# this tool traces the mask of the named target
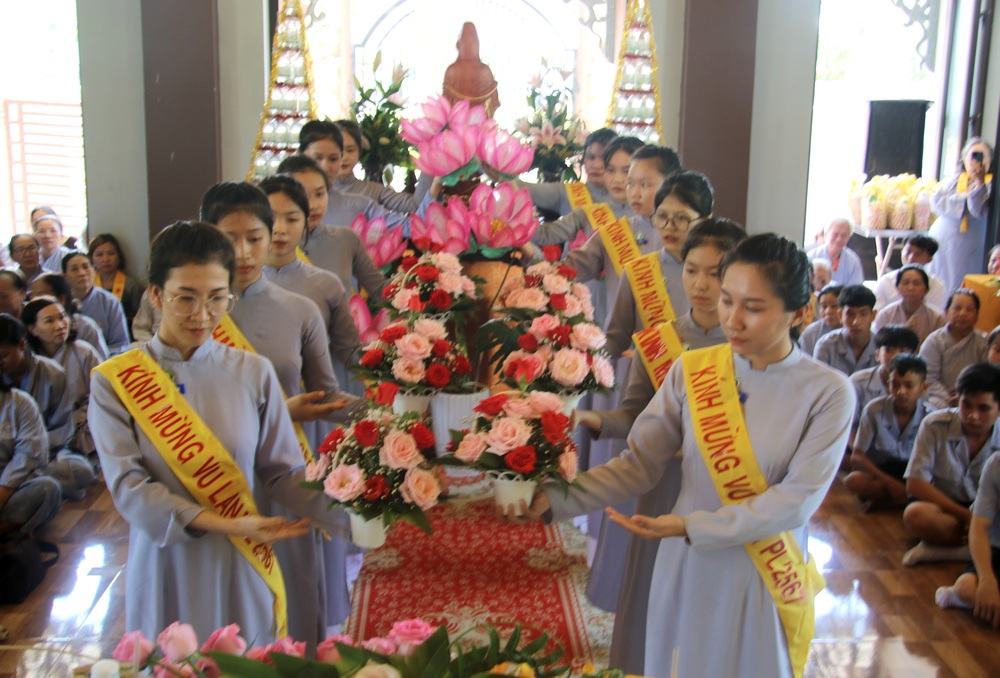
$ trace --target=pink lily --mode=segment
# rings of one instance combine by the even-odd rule
[[[414,213],[411,218],[411,239],[418,248],[425,251],[441,251],[458,255],[468,250],[470,246],[468,221],[458,208],[451,208],[452,204],[461,204],[461,200],[451,200],[447,209],[439,203],[430,203],[423,218]]]
[[[482,184],[473,191],[469,201],[470,220],[473,232],[479,245],[493,248],[507,247],[514,248],[521,247],[531,239],[537,229],[538,221],[533,212],[533,206],[528,189],[515,190],[510,183],[501,183],[495,188]]]
[[[481,162],[495,170],[504,177],[515,177],[529,169],[534,158],[534,149],[529,145],[523,145],[509,134],[499,128],[495,122],[491,120],[483,126],[479,144],[479,155]]]
[[[537,127],[531,127],[530,132],[533,142],[537,145],[541,145],[547,148],[551,148],[557,144],[566,145],[566,139],[562,134],[556,131],[550,120],[546,120],[540,129]]]
[[[359,294],[354,294],[349,301],[349,306],[362,346],[376,340],[383,329],[389,324],[390,320],[387,309],[380,310],[373,318],[366,302]]]
[[[446,177],[469,164],[475,158],[478,145],[480,128],[474,126],[457,129],[448,129],[417,146],[418,155],[415,159],[415,164],[422,173],[438,177]]]

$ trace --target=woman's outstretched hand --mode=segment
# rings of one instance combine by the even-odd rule
[[[510,504],[505,507],[495,505],[495,514],[497,518],[509,524],[518,525],[525,525],[537,520],[550,509],[551,505],[546,495],[539,490],[535,490],[530,506],[522,499],[519,506]]]
[[[682,517],[672,514],[666,514],[655,517],[646,516],[637,514],[629,517],[608,506],[605,510],[611,520],[633,533],[648,539],[659,539],[671,537],[683,537],[687,534]]]

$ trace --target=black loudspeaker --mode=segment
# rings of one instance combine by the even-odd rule
[[[924,100],[872,100],[870,104],[869,126],[864,171],[869,178],[876,175],[896,175],[906,173],[921,176],[923,158],[926,111],[932,102]]]

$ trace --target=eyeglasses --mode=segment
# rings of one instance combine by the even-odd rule
[[[30,245],[26,246],[16,247],[11,250],[11,255],[18,255],[36,252],[40,249],[37,245]]]
[[[172,311],[176,316],[187,317],[192,316],[199,312],[204,304],[209,314],[214,317],[226,314],[232,310],[236,300],[233,294],[213,296],[204,301],[197,296],[184,294],[171,297],[164,297],[165,301],[172,306]]]
[[[677,214],[671,217],[667,217],[655,211],[650,220],[653,226],[660,230],[665,229],[668,224],[672,224],[679,232],[686,232],[692,224],[702,221],[702,217],[692,218],[683,214]]]

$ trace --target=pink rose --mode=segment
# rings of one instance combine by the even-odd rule
[[[466,276],[462,276],[462,290],[465,295],[472,298],[478,298],[478,290],[474,281],[470,278]]]
[[[416,442],[413,436],[407,433],[393,429],[386,436],[379,455],[379,464],[397,469],[409,469],[417,465],[423,460]]]
[[[318,461],[311,461],[307,462],[305,470],[305,481],[312,482],[323,479],[330,467],[331,461],[329,455],[320,454]]]
[[[539,262],[528,267],[525,271],[525,275],[533,277],[544,278],[544,276],[553,273],[553,266],[547,262]]]
[[[462,267],[458,257],[451,253],[447,252],[440,252],[431,255],[431,262],[443,272],[455,274],[461,273]]]
[[[574,296],[567,295],[564,300],[565,302],[565,307],[562,312],[565,317],[572,318],[584,312],[584,304]],[[586,319],[592,320],[592,315]]]
[[[198,648],[198,642],[193,626],[175,621],[160,633],[157,639],[157,644],[168,662],[180,662],[186,659],[196,652]]]
[[[527,399],[523,397],[511,397],[504,405],[504,411],[509,415],[521,418],[530,418],[536,414],[535,410]]]
[[[396,341],[395,345],[400,355],[407,358],[422,360],[426,358],[430,355],[432,347],[428,337],[412,332],[405,335]]]
[[[246,650],[247,644],[245,640],[239,636],[240,628],[237,624],[230,624],[213,632],[208,639],[202,646],[200,652],[205,653],[215,651],[233,655],[242,656]]]
[[[421,619],[411,619],[394,623],[387,637],[396,643],[399,654],[405,656],[409,655],[428,638],[435,632],[436,628]]]
[[[157,664],[153,669],[153,674],[154,678],[187,678],[196,676],[194,669],[189,665],[178,665],[171,662],[163,662]]]
[[[155,646],[152,642],[145,638],[139,629],[124,634],[120,641],[113,652],[112,657],[119,662],[135,662],[137,667],[141,668],[145,666]]]
[[[570,284],[568,280],[560,275],[551,273],[543,276],[542,282],[543,288],[548,294],[564,294],[570,291]]]
[[[502,456],[517,447],[525,445],[530,438],[531,430],[528,424],[521,419],[511,418],[502,418],[495,421],[486,436],[486,441],[490,451]]]
[[[395,643],[387,638],[375,637],[361,642],[361,648],[384,655],[390,655],[395,653],[396,649]]]
[[[571,294],[582,302],[591,300],[591,291],[585,284],[577,282],[572,284],[571,289]]]
[[[537,311],[544,311],[548,303],[548,298],[543,291],[537,288],[522,288],[524,289],[515,290],[506,298],[506,306],[513,308],[524,308]]]
[[[413,329],[414,332],[427,338],[430,342],[447,339],[447,330],[444,324],[440,321],[429,318],[420,318],[414,322]]]
[[[415,359],[406,357],[402,357],[395,360],[393,364],[392,371],[394,376],[401,381],[408,383],[418,383],[422,381],[425,375],[425,370],[422,361]]]
[[[469,433],[463,438],[455,452],[454,456],[458,459],[466,463],[473,463],[477,461],[488,445],[481,435],[473,433]]]
[[[399,311],[406,312],[410,312],[410,301],[420,296],[417,290],[404,288],[397,293],[393,298],[391,303],[393,307]]]
[[[539,414],[546,412],[552,412],[563,413],[563,403],[561,398],[557,395],[552,393],[541,391],[533,391],[528,395],[528,400],[535,411]]]
[[[343,464],[334,467],[324,481],[324,494],[339,502],[349,502],[358,497],[365,490],[365,479],[361,468],[356,464]]]
[[[608,359],[602,355],[599,355],[594,358],[591,370],[598,384],[603,387],[608,388],[613,387],[615,382],[614,369]]]
[[[305,657],[306,643],[303,641],[297,642],[287,636],[267,646],[267,651],[301,658]]]
[[[605,333],[596,325],[592,323],[579,323],[573,326],[570,336],[570,343],[573,348],[584,350],[596,350],[602,348],[605,344],[607,339]]]
[[[456,296],[463,291],[463,281],[461,275],[453,273],[443,272],[438,279],[438,288],[450,295]]]
[[[565,348],[556,351],[549,365],[549,369],[553,379],[564,386],[571,387],[579,385],[587,376],[589,369],[586,354],[572,348]]]
[[[333,635],[324,640],[323,642],[317,645],[317,660],[321,662],[333,663],[341,659],[340,653],[336,645],[338,642],[345,645],[353,646],[353,642],[349,635]]]
[[[440,494],[441,488],[436,476],[431,472],[420,468],[412,468],[407,471],[400,489],[404,501],[414,504],[425,511],[435,505]]]
[[[568,482],[574,482],[578,471],[578,458],[576,453],[572,451],[565,451],[558,458],[558,467],[560,475]]]
[[[551,331],[560,326],[561,322],[555,315],[549,314],[544,314],[533,319],[528,331],[539,340],[547,339]]]
[[[582,307],[582,311],[586,319],[593,322],[594,316],[594,308],[592,302],[588,299],[581,302]]]

